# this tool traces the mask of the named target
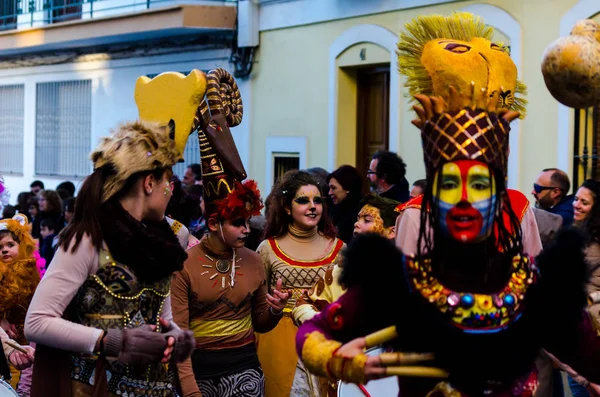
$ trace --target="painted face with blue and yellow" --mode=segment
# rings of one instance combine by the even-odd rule
[[[490,235],[494,221],[494,214],[496,198],[496,185],[487,164],[473,160],[459,160],[444,164],[441,170],[436,174],[433,187],[433,194],[439,204],[440,226],[443,232],[458,241],[466,243],[480,242]]]

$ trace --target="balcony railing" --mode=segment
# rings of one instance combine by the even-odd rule
[[[112,16],[132,12],[138,12],[147,9],[181,3],[182,0],[0,0],[0,30],[7,30],[20,28],[33,27],[74,20],[87,19]],[[235,4],[238,0],[185,0],[186,5],[192,3],[197,4],[216,5]]]

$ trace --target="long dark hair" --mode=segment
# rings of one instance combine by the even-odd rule
[[[109,176],[113,176],[115,172],[113,168],[109,166],[105,166],[97,169],[85,179],[78,194],[77,199],[78,205],[75,206],[73,217],[71,221],[59,235],[59,239],[58,246],[67,251],[74,239],[71,252],[75,252],[79,246],[82,238],[86,233],[89,237],[93,246],[101,249],[103,241],[103,232],[101,226],[100,220],[103,205],[102,200],[104,185]],[[134,174],[128,178],[122,189],[108,201],[118,200],[129,192],[140,178],[144,178],[151,174],[156,180],[160,180],[165,173],[171,170],[170,166],[169,168],[160,168],[150,171],[145,171]]]
[[[265,230],[265,238],[279,238],[288,233],[288,227],[293,221],[292,215],[287,213],[286,209],[291,209],[293,200],[297,192],[301,187],[311,185],[319,188],[316,181],[308,172],[297,170],[291,170],[284,174],[282,178],[273,187],[268,199],[267,222]],[[318,231],[328,238],[336,238],[336,231],[327,214],[327,208],[324,200],[323,207],[323,211],[318,226]]]
[[[491,235],[485,242],[486,246],[485,250],[489,267],[496,258],[496,254],[500,252],[511,257],[523,253],[521,224],[511,205],[506,189],[504,173],[489,166],[490,177],[494,179],[496,190],[496,198],[493,209],[494,216]],[[426,187],[422,202],[422,209],[420,217],[420,227],[417,250],[417,257],[422,258],[426,253],[433,257],[433,263],[438,259],[442,259],[445,254],[442,249],[433,249],[434,240],[443,241],[440,225],[439,201],[436,197],[440,197],[441,183],[437,183],[435,195],[433,191],[436,172],[431,172],[428,176]]]
[[[580,187],[585,187],[591,191],[594,201],[591,209],[584,220],[581,223],[581,228],[588,236],[588,237],[597,242],[600,242],[600,182],[592,179],[586,179]]]

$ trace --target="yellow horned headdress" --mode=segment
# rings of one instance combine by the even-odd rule
[[[527,100],[516,95],[525,94],[526,89],[523,83],[517,81],[517,69],[504,46],[491,42],[493,29],[485,25],[481,18],[468,13],[455,13],[449,16],[434,15],[417,17],[405,25],[406,31],[401,34],[397,49],[399,72],[407,77],[407,86],[412,97],[418,94],[430,96],[439,96],[447,100],[450,94],[449,87],[454,87],[460,95],[469,95],[473,83],[476,90],[485,89],[490,96],[498,93],[499,107],[524,113]]]
[[[115,195],[125,184],[128,178],[137,173],[170,167],[183,160],[183,154],[188,137],[199,125],[195,119],[196,111],[206,92],[206,76],[202,71],[194,70],[187,77],[180,73],[163,73],[152,79],[145,76],[138,78],[134,94],[141,121],[128,123],[120,126],[109,136],[104,138],[91,156],[95,170],[102,168],[107,171],[102,199],[103,203]]]

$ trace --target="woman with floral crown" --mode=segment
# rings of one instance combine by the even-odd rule
[[[586,272],[580,235],[567,232],[558,237],[556,244],[534,260],[523,249],[520,221],[505,188],[510,122],[519,116],[508,97],[514,93],[517,84],[507,85],[510,76],[516,77],[516,68],[503,49],[481,36],[487,30],[481,21],[468,14],[456,14],[449,17],[434,16],[420,17],[410,25],[415,37],[436,36],[420,48],[419,58],[432,75],[437,96],[416,94],[418,119],[413,122],[421,131],[428,184],[422,201],[427,211],[422,211],[416,255],[404,256],[389,242],[374,236],[359,237],[349,246],[340,281],[348,290],[341,298],[300,327],[297,337],[297,349],[307,368],[316,374],[359,384],[386,376],[399,375],[400,391],[403,396],[495,396],[532,396],[537,385],[534,361],[541,348],[546,349],[593,381],[600,379],[599,362],[600,343],[588,316],[584,313]],[[368,357],[363,349],[389,343],[397,352]],[[378,264],[377,272],[365,273],[360,265],[366,261]],[[451,36],[457,32],[466,35],[460,40]],[[568,273],[562,270],[567,260],[570,264]],[[409,39],[399,44],[411,48]]]
[[[57,252],[34,296],[27,315],[25,330],[26,337],[38,343],[31,395],[40,397],[97,396],[177,396],[165,364],[181,362],[188,357],[193,348],[193,337],[189,332],[181,330],[172,320],[170,288],[172,274],[181,269],[187,255],[176,235],[163,215],[171,195],[171,168],[181,159],[187,137],[193,129],[195,111],[206,88],[205,74],[194,69],[187,77],[177,73],[162,74],[152,80],[142,77],[137,80],[135,96],[142,121],[123,124],[102,140],[91,156],[94,166],[94,172],[85,179],[78,196],[78,203],[72,220],[60,235]]]

